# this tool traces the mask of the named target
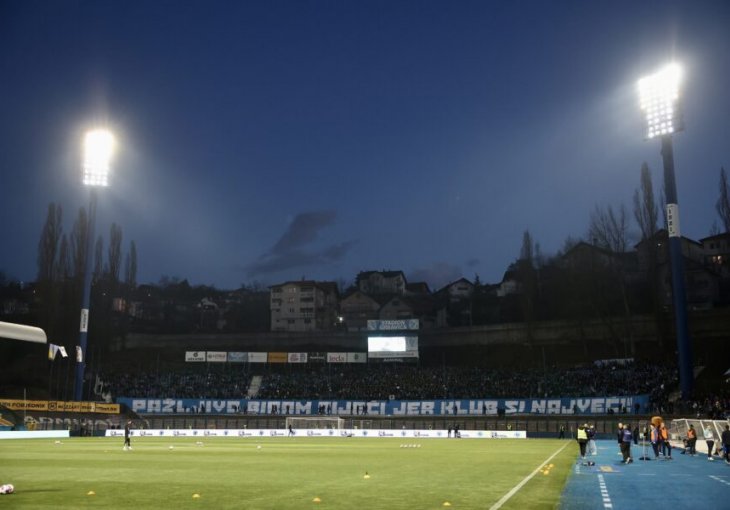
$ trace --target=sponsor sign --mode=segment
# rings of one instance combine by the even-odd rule
[[[327,360],[327,353],[325,352],[312,352],[308,353],[308,362],[311,363],[325,363]]]
[[[206,362],[221,362],[225,363],[227,360],[227,353],[222,351],[207,351],[206,356]]]
[[[345,429],[335,430],[309,429],[295,429],[291,432],[287,429],[228,429],[224,430],[212,429],[151,429],[142,431],[132,430],[131,435],[141,439],[145,437],[209,437],[213,436],[239,438],[283,437],[291,435],[295,437],[351,437],[374,438],[394,438],[419,439],[424,438],[445,439],[451,437],[447,430],[406,430],[384,429]],[[523,439],[527,437],[525,431],[488,431],[461,431],[461,438],[472,439]],[[124,435],[122,430],[106,429],[106,437],[120,437]],[[417,447],[419,444],[409,444],[408,447]]]
[[[244,363],[248,362],[248,352],[228,352],[228,363]]]
[[[297,353],[292,352],[288,353],[288,362],[291,363],[307,363],[308,357],[307,353]]]
[[[419,330],[419,319],[406,319],[404,320],[367,320],[367,327],[368,331],[382,331],[405,330]]]
[[[88,332],[89,310],[88,308],[82,308],[80,318],[80,332]]]
[[[538,415],[584,415],[621,414],[624,409],[631,411],[637,402],[642,409],[649,404],[648,395],[631,396],[539,399],[467,399],[413,400],[378,400],[365,402],[356,400],[259,400],[237,399],[216,400],[206,399],[140,399],[123,397],[118,399],[119,404],[125,404],[135,412],[148,414],[187,413],[195,409],[208,414],[234,414],[243,409],[250,415],[272,415],[274,407],[279,410],[288,409],[287,414],[304,416],[317,415],[321,405],[327,407],[333,415],[339,416],[360,414],[366,409],[368,416],[496,416],[502,411],[507,415],[533,414]]]
[[[268,363],[287,363],[288,357],[288,353],[284,352],[268,352]]]
[[[248,359],[249,363],[266,363],[267,361],[267,353],[265,352],[249,352],[248,355]]]
[[[185,362],[206,362],[206,351],[186,351],[185,356]]]
[[[119,404],[101,403],[96,403],[96,407],[95,412],[99,413],[116,414],[120,414],[120,408]]]
[[[667,228],[669,237],[680,237],[679,213],[677,204],[666,204],[667,219]]]
[[[119,404],[112,404],[92,402],[52,401],[44,401],[24,400],[2,399],[0,404],[14,411],[38,411],[61,412],[107,413],[110,414],[119,414],[120,410]]]
[[[330,363],[346,363],[347,361],[347,353],[341,352],[340,353],[334,352],[328,352],[327,355],[327,362]]]
[[[48,430],[46,431],[0,431],[0,439],[21,439],[44,438],[69,438],[69,430]]]
[[[365,363],[367,360],[367,353],[361,352],[357,352],[355,353],[347,353],[347,357],[346,359],[347,363]]]

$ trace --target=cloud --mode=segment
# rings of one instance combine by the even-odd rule
[[[309,247],[319,239],[321,230],[334,223],[336,216],[336,211],[315,211],[298,214],[281,237],[269,251],[244,268],[248,276],[275,274],[298,268],[329,264],[343,260],[350,250],[357,241],[347,241],[331,245],[318,249]]]
[[[297,249],[316,240],[321,229],[333,223],[335,219],[336,215],[335,211],[317,211],[298,214],[291,223],[286,231],[272,249],[270,253],[275,255],[289,252]]]
[[[410,272],[408,276],[408,281],[412,283],[414,282],[423,281],[427,282],[432,290],[437,290],[445,285],[462,277],[462,272],[460,267],[443,262],[436,262],[427,268],[416,269]]]
[[[471,258],[466,261],[467,268],[468,267],[472,268],[477,266],[481,263],[480,259],[476,258]]]

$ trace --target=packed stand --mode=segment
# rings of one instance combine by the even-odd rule
[[[675,368],[642,363],[626,365],[607,365],[565,369],[527,370],[490,369],[471,367],[424,367],[400,364],[273,366],[256,367],[262,372],[254,372],[252,367],[220,368],[213,370],[205,366],[172,370],[101,375],[106,390],[110,390],[114,396],[149,398],[236,399],[246,398],[253,374],[261,376],[261,386],[255,398],[261,399],[402,400],[435,399],[522,398],[538,398],[615,396],[649,394],[653,410],[666,406],[670,388],[676,387],[677,373]]]

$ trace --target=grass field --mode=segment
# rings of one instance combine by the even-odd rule
[[[0,508],[65,509],[92,508],[134,509],[162,508],[319,509],[489,509],[538,468],[543,468],[500,507],[506,509],[555,508],[576,456],[574,443],[551,440],[495,440],[443,439],[409,440],[422,446],[402,448],[403,439],[311,438],[205,438],[201,446],[196,438],[134,438],[133,451],[123,451],[120,438],[82,438],[61,440],[5,440],[0,442],[0,483],[14,483],[17,493],[0,497]]]

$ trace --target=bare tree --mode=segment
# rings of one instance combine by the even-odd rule
[[[658,232],[659,210],[654,194],[651,174],[647,164],[643,163],[641,167],[640,188],[635,190],[633,199],[634,203],[634,216],[640,228],[642,240],[639,252],[646,275],[646,290],[651,307],[660,341],[664,344],[667,340],[663,332],[665,323],[662,312],[662,288],[659,274],[657,241],[655,238]]]
[[[590,238],[594,240],[598,246],[615,254],[621,254],[625,253],[628,245],[628,220],[625,206],[622,204],[620,208],[616,211],[610,206],[603,208],[597,206],[591,216],[589,231]]]
[[[49,203],[47,217],[39,240],[37,261],[38,271],[37,275],[38,295],[41,305],[39,316],[39,325],[50,335],[55,335],[58,330],[59,304],[59,295],[57,255],[59,248],[59,241],[62,236],[62,210],[60,205]]]
[[[723,167],[721,166],[719,187],[720,195],[716,204],[716,209],[724,227],[724,232],[730,232],[730,186],[728,183],[727,175]]]
[[[121,227],[115,223],[112,223],[110,230],[110,236],[107,256],[109,277],[113,287],[119,282],[119,275],[121,267],[121,253],[122,231]]]
[[[88,216],[85,208],[81,207],[79,211],[78,215],[73,227],[71,235],[71,259],[74,276],[79,281],[79,286],[82,285],[86,261],[86,248],[88,240],[89,225]]]
[[[92,275],[92,281],[96,283],[100,281],[103,277],[103,236],[98,236],[95,244],[94,251],[94,263]]]
[[[641,178],[640,189],[635,190],[633,199],[634,207],[634,216],[641,230],[642,235],[642,239],[650,239],[655,235],[658,229],[658,216],[659,212],[654,193],[651,175],[648,165],[644,162],[641,167]]]
[[[47,217],[41,235],[38,247],[38,257],[37,262],[38,266],[37,281],[53,281],[55,276],[56,262],[56,258],[60,240],[62,235],[62,210],[60,205],[50,203],[48,207]]]
[[[528,343],[532,346],[534,323],[536,319],[535,314],[537,295],[537,272],[535,266],[535,244],[528,230],[524,230],[523,237],[520,253],[520,257],[517,263],[517,273],[521,288],[520,298],[521,298],[522,317],[527,327]]]
[[[55,272],[57,276],[57,278],[64,282],[68,281],[71,277],[70,251],[68,239],[67,235],[64,234],[61,239],[58,258]]]
[[[603,208],[597,206],[591,216],[589,235],[599,247],[609,252],[608,265],[622,302],[624,318],[624,341],[628,341],[632,356],[634,351],[633,335],[631,328],[631,311],[628,296],[626,278],[626,269],[623,264],[628,245],[628,217],[625,206],[622,204],[617,212],[610,206]],[[625,349],[625,354],[629,355],[629,349]]]
[[[136,287],[137,267],[137,256],[136,245],[134,241],[131,241],[129,251],[125,258],[125,282],[130,289],[134,289]]]

